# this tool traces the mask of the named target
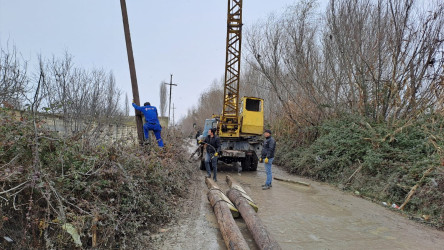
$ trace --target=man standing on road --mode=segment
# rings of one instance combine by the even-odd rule
[[[207,173],[207,178],[211,178],[211,177],[210,160],[213,168],[213,179],[216,183],[217,181],[217,160],[221,145],[220,139],[216,134],[216,128],[212,128],[208,131],[208,135],[205,139],[204,142],[206,146],[205,165]]]
[[[262,189],[264,190],[268,189],[272,187],[272,173],[271,169],[273,160],[274,160],[274,156],[276,144],[275,140],[271,136],[271,130],[267,129],[264,131],[265,140],[263,144],[263,148],[261,154],[260,163],[264,162],[267,177],[264,185],[262,185]]]
[[[152,130],[156,138],[159,147],[163,147],[164,146],[163,141],[161,137],[161,130],[162,128],[159,122],[157,110],[155,106],[151,106],[149,102],[145,102],[143,107],[141,107],[135,104],[134,99],[132,104],[135,109],[141,111],[144,115],[146,122],[143,126],[143,129],[145,138],[145,142],[148,143],[149,141],[149,131]]]

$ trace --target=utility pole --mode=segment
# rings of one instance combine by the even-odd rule
[[[172,81],[173,74],[171,74],[170,77],[170,81],[169,85],[168,83],[163,83],[168,85],[170,86],[169,101],[169,113],[168,117],[170,121],[171,102],[172,88],[172,86],[177,86],[177,84],[173,84]]]
[[[174,102],[173,104],[173,124],[172,124],[174,128],[175,122],[175,111]]]
[[[120,0],[122,15],[124,29],[126,45],[127,49],[128,60],[132,87],[133,99],[136,104],[140,106],[138,87],[136,73],[134,60],[131,40],[129,26],[127,11],[126,4],[125,0]],[[135,116],[139,143],[142,144],[144,139],[142,117],[142,113],[136,109]]]

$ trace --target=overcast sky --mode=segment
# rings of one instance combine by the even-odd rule
[[[183,117],[192,106],[197,104],[197,99],[202,92],[209,87],[214,79],[220,79],[224,73],[227,6],[227,0],[169,0],[157,1],[127,0],[127,6],[141,102],[150,101],[152,105],[159,106],[159,84],[163,81],[169,82],[170,74],[173,74],[173,83],[178,83],[172,92],[176,121]],[[122,105],[126,92],[130,101],[132,95],[120,5],[120,0],[0,0],[0,45],[4,48],[7,43],[14,45],[24,58],[30,62],[29,71],[35,71],[36,67],[35,63],[38,53],[48,58],[54,55],[61,58],[66,50],[73,56],[75,65],[87,69],[95,67],[114,72],[119,89],[123,90]],[[246,27],[266,17],[271,13],[283,11],[284,7],[293,4],[294,0],[243,0],[243,22]]]

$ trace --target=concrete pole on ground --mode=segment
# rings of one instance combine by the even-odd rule
[[[239,211],[254,239],[259,249],[276,250],[281,249],[277,241],[273,238],[264,225],[253,207],[250,203],[252,203],[251,198],[247,197],[238,183],[235,182],[231,177],[227,176],[226,180],[230,187],[227,193],[228,198],[231,200]]]
[[[224,240],[227,249],[237,249],[241,250],[250,249],[233,218],[235,215],[239,216],[238,212],[231,203],[216,183],[209,178],[205,178],[206,185],[210,189],[207,195],[208,198],[216,216],[220,231]]]

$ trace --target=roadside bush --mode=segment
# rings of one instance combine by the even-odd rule
[[[0,248],[9,249],[33,249],[38,248],[61,249],[88,248],[95,247],[101,249],[127,248],[132,249],[146,247],[149,239],[140,235],[149,235],[173,217],[178,199],[187,195],[187,184],[193,173],[182,148],[183,142],[178,138],[169,140],[174,143],[160,150],[157,146],[145,148],[120,142],[112,144],[89,143],[90,138],[79,139],[75,137],[63,139],[53,132],[39,128],[39,122],[27,117],[15,120],[6,109],[0,109],[0,116],[0,202],[1,210],[0,231],[13,242],[4,239],[0,240]]]
[[[280,142],[278,137],[280,146],[277,151],[276,164],[284,166],[291,172],[319,180],[334,183],[349,189],[357,190],[363,195],[377,200],[400,205],[404,203],[411,189],[417,185],[413,195],[403,209],[415,216],[429,218],[433,224],[440,228],[444,228],[444,150],[444,117],[437,115],[426,115],[414,120],[399,120],[395,126],[389,126],[385,123],[372,123],[364,118],[356,115],[345,115],[339,118],[327,120],[317,128],[319,133],[319,137],[310,144],[295,148],[286,146],[288,138]]]

